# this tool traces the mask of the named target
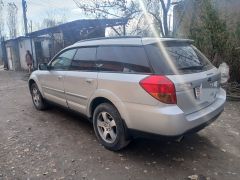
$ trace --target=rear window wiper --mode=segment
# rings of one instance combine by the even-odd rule
[[[204,66],[187,66],[189,67],[184,67],[178,69],[180,70],[202,70]]]

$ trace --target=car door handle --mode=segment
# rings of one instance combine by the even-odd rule
[[[88,83],[92,83],[93,79],[86,79],[85,81]]]
[[[58,76],[58,80],[62,80],[63,76]]]

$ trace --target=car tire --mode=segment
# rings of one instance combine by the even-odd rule
[[[100,143],[107,149],[113,151],[117,151],[122,149],[128,145],[130,141],[128,140],[127,139],[127,132],[122,119],[118,111],[112,104],[108,103],[103,103],[96,107],[94,111],[93,118],[93,124],[95,133]]]
[[[38,87],[36,83],[33,83],[31,86],[30,91],[31,89],[32,100],[34,105],[37,110],[43,110],[47,109],[48,105],[47,103],[42,96],[41,92],[40,92]]]

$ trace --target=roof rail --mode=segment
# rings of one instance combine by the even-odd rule
[[[92,38],[79,41],[74,44],[76,44],[77,43],[89,41],[98,40],[113,39],[117,39],[132,38],[143,38],[140,36],[115,36],[111,37],[106,37]]]

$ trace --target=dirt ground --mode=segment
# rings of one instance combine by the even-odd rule
[[[116,180],[121,179],[186,179],[217,179],[236,180],[240,178],[240,102],[227,102],[225,111],[216,122],[197,134],[186,138],[181,142],[167,142],[155,140],[138,139],[133,141],[127,148],[117,153],[111,152],[103,148],[96,140],[93,130],[92,125],[79,116],[60,108],[54,107],[49,110],[41,112],[34,109],[28,89],[25,75],[23,73],[9,72],[1,70],[0,73],[0,179],[76,179],[105,180],[112,179]]]

